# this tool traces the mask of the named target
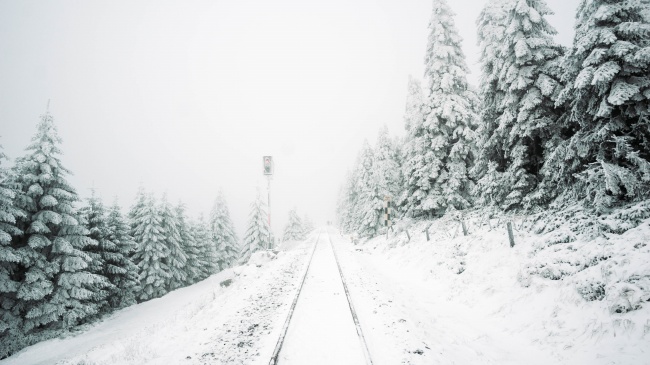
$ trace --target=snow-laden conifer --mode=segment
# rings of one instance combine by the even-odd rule
[[[10,338],[20,338],[22,334],[21,328],[22,322],[21,313],[16,309],[17,300],[16,296],[20,283],[19,277],[21,257],[20,253],[12,243],[12,238],[18,236],[22,233],[16,226],[16,217],[23,217],[23,213],[16,208],[13,203],[16,193],[10,181],[9,171],[2,165],[6,157],[0,145],[0,350],[0,359],[17,349],[17,344],[9,344]]]
[[[174,211],[165,194],[164,194],[159,207],[159,212],[160,216],[163,240],[168,249],[169,254],[165,260],[170,274],[166,283],[166,287],[171,291],[181,287],[185,284],[187,280],[185,270],[187,258],[181,246],[181,238],[177,216]]]
[[[232,266],[236,263],[239,257],[240,249],[233,224],[231,220],[228,207],[223,192],[220,191],[214,203],[210,216],[210,229],[213,241],[216,249],[217,263],[217,270],[220,271]]]
[[[488,34],[503,31],[501,35],[496,34],[490,39],[484,39],[486,49],[497,49],[487,53],[499,59],[484,59],[484,70],[490,72],[483,77],[490,83],[484,87],[491,87],[497,70],[496,90],[487,89],[483,94],[484,117],[497,119],[486,120],[480,131],[481,141],[481,154],[479,166],[490,175],[483,173],[477,188],[479,204],[497,206],[503,209],[521,208],[530,204],[531,192],[537,187],[544,158],[546,142],[559,132],[555,126],[558,116],[553,103],[560,89],[559,57],[563,51],[551,38],[557,32],[544,18],[551,13],[544,0],[507,0],[499,2],[505,13],[502,19],[495,15],[496,26],[484,27]]]
[[[421,82],[409,75],[404,118],[404,123],[406,131],[404,146],[402,150],[402,170],[405,187],[397,203],[408,215],[413,215],[414,207],[419,206],[421,202],[420,200],[430,185],[429,179],[420,174],[424,171],[425,161],[431,158],[432,152],[427,141],[428,135],[423,127],[425,102],[422,89]]]
[[[16,296],[17,302],[12,310],[22,314],[25,333],[72,327],[98,312],[97,304],[93,302],[95,289],[106,283],[106,279],[100,275],[89,272],[90,258],[83,250],[90,246],[96,246],[97,242],[88,237],[88,230],[79,224],[79,216],[73,205],[79,201],[76,192],[65,178],[70,172],[61,164],[60,140],[51,114],[47,113],[41,117],[37,132],[27,150],[27,154],[16,161],[15,170],[17,191],[15,205],[26,214],[17,219],[17,227],[25,233],[15,238],[12,244],[20,254],[19,268],[16,277],[21,278]]]
[[[256,198],[251,205],[250,208],[249,220],[243,241],[242,250],[239,262],[244,263],[248,262],[252,254],[256,251],[266,249],[270,247],[270,239],[268,221],[268,217],[266,211],[266,206],[258,189]]]
[[[400,152],[397,141],[393,140],[389,135],[388,128],[385,126],[380,130],[374,150],[373,173],[376,177],[378,193],[379,197],[389,196],[393,202],[398,201],[403,188],[403,178],[401,168]]]
[[[115,293],[109,297],[109,303],[112,308],[119,309],[132,305],[136,303],[136,298],[140,291],[138,268],[131,259],[137,248],[136,244],[129,232],[129,227],[122,214],[121,209],[116,200],[108,210],[106,225],[108,229],[107,241],[113,244],[106,248],[106,275],[111,283],[116,287]]]
[[[458,209],[468,208],[471,203],[470,193],[473,186],[468,174],[474,160],[474,135],[476,96],[467,84],[466,75],[468,71],[461,47],[461,39],[454,25],[453,14],[445,0],[434,0],[432,16],[429,25],[430,32],[425,57],[425,74],[428,92],[424,112],[424,120],[421,125],[413,127],[409,137],[422,153],[411,153],[415,161],[405,161],[405,177],[407,181],[407,204],[409,213],[415,216],[443,214],[447,206],[451,205]]]
[[[179,201],[174,210],[174,212],[178,226],[181,248],[186,256],[186,262],[184,267],[185,279],[184,285],[190,285],[203,279],[203,271],[204,269],[201,257],[201,248],[192,233],[192,229],[185,213],[185,205]]]
[[[354,210],[356,205],[358,193],[356,187],[356,169],[350,170],[346,176],[345,182],[340,191],[337,207],[337,218],[341,230],[348,233],[354,231]],[[309,233],[307,225],[307,218],[303,221],[305,233]]]
[[[132,209],[132,236],[137,245],[137,250],[133,257],[134,263],[138,266],[141,291],[138,296],[138,301],[144,301],[162,296],[168,292],[166,285],[172,277],[168,262],[168,258],[170,254],[170,250],[165,241],[164,232],[159,211],[156,206],[153,195],[145,196],[142,204],[136,204],[137,209]],[[140,201],[140,194],[137,199]]]
[[[315,228],[315,227],[312,220],[311,219],[306,213],[303,219],[303,221],[302,219],[305,235],[306,235],[312,232]]]
[[[304,240],[306,236],[302,221],[298,215],[295,208],[289,211],[289,216],[288,221],[285,227],[282,239],[283,242],[288,241],[297,241]]]
[[[216,252],[216,247],[213,240],[209,226],[202,213],[196,222],[192,222],[192,232],[200,253],[197,264],[200,269],[201,276],[199,280],[203,280],[218,271],[218,260]]]
[[[576,191],[601,210],[622,200],[646,198],[650,193],[650,132],[648,128],[650,112],[650,23],[647,0],[628,1],[582,0],[578,8],[574,42],[563,64],[565,89],[561,92],[558,104],[568,108],[564,123],[566,137],[550,155],[544,168],[550,180],[556,182],[558,190],[577,181]]]
[[[108,238],[109,232],[108,228],[106,211],[102,202],[95,194],[93,189],[90,199],[89,197],[86,204],[80,211],[80,215],[83,220],[84,224],[89,231],[89,237],[96,241],[98,245],[89,245],[84,250],[91,260],[88,266],[87,270],[95,274],[101,275],[108,279],[108,264],[107,259],[116,248],[114,244]],[[110,312],[109,297],[116,294],[117,288],[112,284],[95,289],[93,300],[100,312],[98,314],[105,314]]]
[[[355,187],[358,193],[358,196],[353,215],[354,219],[354,231],[365,237],[372,237],[376,235],[380,227],[380,218],[383,207],[383,197],[381,194],[379,186],[379,175],[375,173],[375,152],[366,140],[364,143],[360,156],[356,175],[357,179]]]

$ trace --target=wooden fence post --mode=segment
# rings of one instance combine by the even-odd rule
[[[507,229],[510,243],[510,247],[514,247],[515,244],[514,239],[512,228],[512,225],[510,221],[508,221],[507,224]]]
[[[408,240],[409,243],[410,241],[410,236],[407,229],[404,230],[407,236]]]
[[[463,231],[464,236],[467,236],[468,234],[468,233],[465,222],[464,220],[461,220],[461,224]]]

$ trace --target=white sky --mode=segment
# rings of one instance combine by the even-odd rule
[[[108,204],[116,196],[123,207],[129,209],[139,184],[159,195],[166,191],[172,202],[183,200],[194,217],[201,211],[207,215],[220,187],[226,195],[231,213],[241,239],[257,185],[266,195],[266,182],[262,175],[262,155],[273,155],[276,165],[271,197],[274,231],[280,236],[290,207],[297,207],[300,215],[307,213],[317,225],[334,219],[338,190],[365,138],[373,142],[384,123],[393,135],[403,135],[403,114],[408,74],[421,78],[432,1],[424,0],[297,0],[71,1],[0,0],[0,143],[12,159],[23,154],[48,101],[63,141],[63,163],[75,173],[69,180],[85,198],[93,186]],[[485,1],[481,0],[450,1],[472,73],[469,80],[476,85],[479,75],[475,21]],[[569,46],[573,35],[574,13],[579,0],[546,0],[556,14],[548,20],[559,30],[558,41]]]

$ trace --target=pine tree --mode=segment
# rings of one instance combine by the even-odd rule
[[[424,195],[424,189],[428,189],[430,185],[429,179],[422,175],[425,163],[432,153],[426,141],[427,136],[423,127],[424,119],[424,98],[420,81],[409,75],[404,120],[406,132],[406,136],[402,153],[402,172],[405,187],[397,203],[406,214],[411,215],[415,214],[414,208],[419,205],[420,200]]]
[[[477,187],[481,205],[494,205],[506,210],[530,206],[532,201],[539,204],[541,196],[534,197],[530,194],[536,189],[541,177],[540,173],[544,160],[544,146],[558,132],[555,127],[558,116],[554,103],[560,88],[559,58],[563,51],[551,38],[556,32],[544,17],[552,13],[543,0],[508,0],[502,3],[505,14],[500,20],[504,33],[491,39],[488,48],[499,49],[492,53],[500,59],[486,59],[484,69],[499,72],[495,90],[483,94],[486,111],[493,120],[486,121],[481,130],[481,167],[489,174],[484,174]],[[495,83],[494,74],[486,74],[485,78]],[[493,104],[498,99],[498,106]]]
[[[468,208],[471,204],[470,196],[473,185],[468,175],[474,159],[474,140],[476,95],[468,86],[466,76],[468,71],[461,48],[461,40],[453,21],[453,14],[445,0],[434,0],[432,17],[429,25],[430,33],[425,58],[425,73],[428,83],[428,99],[425,103],[424,120],[421,125],[412,126],[413,130],[409,134],[415,149],[422,152],[413,154],[415,161],[406,161],[407,197],[408,212],[413,216],[432,215],[443,215],[448,205],[458,209]]]
[[[141,290],[138,297],[139,301],[144,301],[163,296],[168,292],[166,284],[172,279],[171,271],[167,260],[170,254],[170,249],[165,243],[165,239],[159,211],[156,207],[153,196],[149,195],[141,206],[137,204],[138,210],[132,210],[132,226],[134,227],[131,233],[137,245],[137,250],[133,257],[133,261],[138,267]]]
[[[185,205],[180,201],[175,208],[175,215],[178,225],[181,247],[186,257],[186,263],[184,269],[186,280],[184,285],[191,285],[203,279],[204,268],[202,264],[201,249],[193,234],[185,213]]]
[[[357,178],[355,174],[356,172],[356,168],[353,170],[348,172],[344,186],[340,189],[339,198],[337,209],[337,214],[340,227],[344,232],[349,233],[354,230],[354,213],[357,202],[358,191],[355,187]],[[306,216],[303,222],[306,234],[312,231],[308,228],[308,224]]]
[[[312,232],[315,228],[315,227],[312,221],[308,215],[305,215],[302,221],[303,221],[303,225],[305,234],[306,235]]]
[[[10,343],[12,339],[17,339],[21,337],[22,318],[20,312],[16,310],[17,299],[16,295],[20,284],[18,274],[20,270],[19,264],[21,260],[20,252],[12,245],[12,237],[20,236],[22,232],[16,226],[17,217],[24,218],[24,214],[14,206],[13,200],[17,194],[10,181],[9,171],[2,164],[7,157],[2,151],[2,147],[0,145],[0,350],[0,358],[4,358],[18,348],[21,344]]]
[[[268,248],[271,244],[266,210],[266,206],[258,189],[257,195],[255,201],[250,205],[251,210],[249,216],[249,220],[243,243],[242,250],[239,263],[246,264],[254,252]]]
[[[107,241],[111,243],[107,247],[106,252],[106,275],[111,283],[116,287],[116,291],[109,298],[109,303],[112,308],[117,309],[123,308],[132,305],[136,303],[136,298],[140,291],[140,285],[138,277],[138,268],[134,263],[131,258],[135,252],[137,247],[135,242],[129,233],[129,227],[122,215],[120,207],[116,200],[109,209],[106,223],[108,230]]]
[[[107,258],[111,255],[110,251],[114,251],[114,244],[108,240],[109,233],[108,229],[106,212],[103,204],[93,190],[90,198],[88,198],[87,205],[80,210],[80,217],[89,231],[89,237],[96,241],[98,245],[89,245],[83,250],[91,259],[87,269],[90,272],[105,277],[108,281],[108,265]],[[96,288],[93,298],[93,302],[97,305],[100,314],[105,314],[110,312],[109,297],[116,294],[117,288],[112,284]]]
[[[373,173],[377,182],[379,197],[389,196],[394,201],[398,200],[401,194],[403,185],[403,177],[401,172],[400,153],[397,142],[391,139],[389,135],[388,128],[385,126],[379,133],[375,149],[373,165]]]
[[[202,280],[217,272],[218,265],[217,262],[216,247],[213,242],[210,229],[202,214],[199,217],[198,221],[192,224],[192,230],[194,238],[198,246],[200,254],[197,264],[200,269],[200,280]]]
[[[365,237],[372,237],[376,235],[380,227],[380,217],[383,206],[383,196],[381,196],[379,184],[379,177],[375,172],[375,153],[367,141],[365,141],[361,152],[360,163],[357,167],[357,177],[356,188],[358,192],[358,196],[354,214],[354,231]]]
[[[234,226],[231,220],[227,204],[223,193],[220,191],[214,203],[210,218],[210,227],[212,238],[216,248],[217,264],[217,270],[220,271],[232,266],[237,262],[240,250],[235,232]]]
[[[306,239],[305,230],[302,221],[298,215],[295,208],[289,211],[289,218],[284,230],[282,241],[300,241]]]
[[[650,131],[647,127],[650,113],[650,22],[647,1],[583,0],[578,7],[575,39],[563,65],[564,74],[561,79],[566,85],[556,103],[569,109],[563,120],[564,136],[548,159],[544,169],[550,181],[555,182],[558,193],[566,186],[575,185],[575,191],[599,209],[605,209],[621,201],[645,198],[650,194]]]
[[[26,214],[17,220],[17,227],[25,233],[15,238],[12,244],[21,255],[16,276],[21,283],[16,295],[17,301],[12,311],[24,317],[24,330],[26,334],[53,329],[69,328],[98,313],[97,305],[93,302],[94,289],[107,283],[105,278],[87,271],[91,259],[83,250],[90,246],[96,246],[97,242],[88,237],[89,231],[79,223],[79,217],[73,205],[78,201],[77,194],[66,180],[66,175],[70,173],[62,164],[59,157],[61,140],[58,135],[52,116],[48,112],[41,117],[37,132],[25,156],[17,160],[15,170],[17,193],[14,205]]]
[[[181,238],[179,228],[179,223],[176,218],[177,217],[167,199],[166,194],[164,194],[159,208],[159,212],[161,220],[162,234],[164,243],[168,248],[169,254],[166,260],[170,274],[166,286],[170,291],[182,287],[187,280],[185,272],[185,267],[187,258],[181,246]]]

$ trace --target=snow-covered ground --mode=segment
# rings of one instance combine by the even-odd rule
[[[538,235],[525,230],[515,231],[515,248],[510,248],[505,227],[472,226],[468,236],[464,236],[457,222],[434,222],[430,242],[422,231],[430,222],[410,226],[411,241],[404,232],[379,237],[355,246],[350,245],[348,237],[339,237],[334,241],[350,280],[350,286],[375,364],[650,364],[650,306],[646,281],[650,275],[650,255],[645,245],[650,241],[650,219],[646,219],[637,226],[621,234],[608,234],[593,241],[575,239],[547,247],[548,235]],[[580,292],[586,276],[589,282],[604,282],[613,299],[586,301]],[[583,262],[582,266],[574,265],[574,275],[551,279],[530,269],[542,267],[555,270],[572,261]],[[616,300],[625,300],[637,309],[626,313],[617,313]],[[590,259],[597,254],[606,256],[604,261]],[[618,292],[619,287],[627,288],[629,292]]]
[[[325,231],[319,241],[287,332],[283,347],[278,358],[278,364],[285,365],[301,365],[305,364],[316,365],[328,365],[332,364],[343,365],[361,365],[365,363],[363,351],[355,327],[333,252]]]
[[[525,230],[515,231],[515,248],[509,247],[507,234],[503,226],[469,225],[469,236],[463,236],[459,229],[448,222],[433,223],[430,242],[421,229],[429,223],[419,223],[410,227],[410,242],[403,232],[378,237],[362,244],[356,244],[333,228],[321,229],[322,235],[329,234],[340,261],[374,364],[650,364],[650,306],[647,301],[644,282],[650,260],[645,244],[650,236],[650,220],[646,219],[624,233],[605,235],[604,241],[574,241],[547,246],[548,234],[535,234]],[[0,364],[267,364],[275,347],[318,235],[315,231],[305,242],[288,244],[280,254],[257,253],[250,264],[223,272],[193,286],[175,291],[161,298],[120,311],[84,332],[64,339],[51,340],[29,347]],[[342,346],[327,344],[326,337],[344,339],[346,343],[357,342],[348,313],[341,306],[344,296],[332,270],[334,262],[326,244],[317,249],[303,292],[302,308],[297,307],[283,350],[286,354],[322,356],[316,346],[320,335],[326,351],[344,353]],[[582,284],[586,282],[602,282],[608,294],[623,286],[632,310],[617,314],[615,299],[586,300]],[[576,258],[569,255],[579,246],[590,264],[561,277],[545,276],[541,267],[552,270]],[[606,255],[607,259],[595,262],[589,258],[594,250]],[[289,363],[290,358],[281,356],[278,364]],[[316,326],[330,323],[325,331]],[[564,261],[555,260],[560,252]]]
[[[108,364],[266,364],[273,350],[290,304],[293,300],[296,288],[303,276],[305,265],[316,238],[312,235],[303,244],[291,245],[291,249],[276,256],[266,252],[257,252],[248,265],[226,270],[192,286],[174,291],[163,297],[130,307],[120,311],[84,332],[64,339],[54,339],[31,346],[7,359],[0,361],[1,365],[56,364]]]

